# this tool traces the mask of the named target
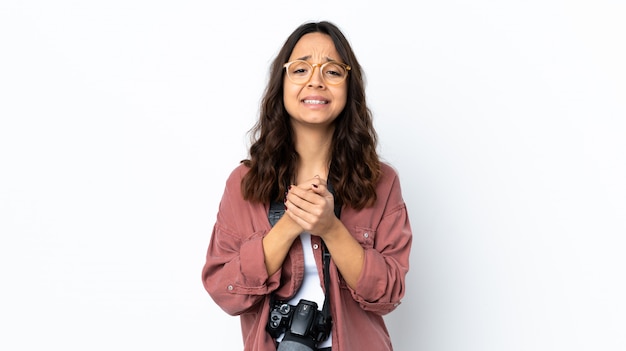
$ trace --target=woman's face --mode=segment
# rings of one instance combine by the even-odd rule
[[[286,109],[291,118],[292,125],[297,124],[312,126],[330,126],[345,107],[347,99],[347,79],[337,85],[330,85],[325,82],[318,66],[313,68],[313,73],[308,81],[300,84],[293,83],[285,73],[283,97]],[[312,64],[322,64],[329,61],[342,62],[330,36],[320,33],[310,33],[301,37],[292,51],[289,61],[298,60],[304,60]]]

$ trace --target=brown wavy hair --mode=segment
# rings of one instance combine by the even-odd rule
[[[295,149],[293,133],[290,123],[290,119],[283,102],[284,65],[288,60],[297,42],[306,34],[319,32],[330,36],[341,59],[351,67],[346,83],[348,87],[347,102],[345,108],[334,121],[335,127],[330,153],[331,160],[328,181],[333,185],[336,203],[358,209],[373,205],[376,200],[375,188],[381,172],[380,160],[376,150],[377,146],[377,135],[373,126],[372,115],[366,103],[364,78],[361,67],[348,41],[337,26],[327,21],[306,23],[298,27],[287,39],[271,65],[269,79],[261,104],[260,117],[250,132],[252,145],[249,150],[249,159],[240,161],[250,169],[243,179],[241,186],[244,199],[257,202],[281,201],[294,176],[299,157]]]

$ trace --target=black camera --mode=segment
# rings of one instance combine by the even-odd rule
[[[296,306],[280,301],[274,301],[271,305],[270,313],[266,329],[272,337],[276,338],[285,332],[285,335],[279,346],[278,350],[315,350],[318,343],[327,339],[331,332],[332,322],[330,315],[326,316],[321,312],[317,310],[318,306],[315,302],[301,299]]]

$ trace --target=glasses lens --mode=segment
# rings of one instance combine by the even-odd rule
[[[299,83],[307,82],[311,74],[312,69],[311,65],[307,62],[298,60],[291,63],[287,68],[287,73],[292,81]]]
[[[336,63],[328,62],[322,66],[323,77],[328,83],[335,84],[341,83],[346,77],[347,71],[345,67]]]

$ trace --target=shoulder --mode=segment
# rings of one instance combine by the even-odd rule
[[[397,171],[395,167],[389,163],[382,161],[380,162],[381,166],[381,171],[383,175],[383,177],[387,176],[396,177],[398,172]]]
[[[238,165],[233,169],[228,177],[227,182],[229,184],[235,182],[238,184],[240,183],[244,176],[248,173],[250,169],[242,163]]]
[[[386,186],[393,184],[398,182],[398,172],[396,168],[390,164],[385,162],[381,162],[381,176],[379,180],[379,185]]]
[[[231,171],[231,173],[230,177],[244,178],[242,177],[249,172],[250,168],[245,165],[246,164],[240,163]]]
[[[381,162],[381,176],[378,182],[377,187],[377,193],[378,199],[384,202],[399,203],[403,203],[402,192],[398,172],[396,168],[389,163]]]
[[[241,193],[241,182],[245,175],[249,172],[249,168],[243,164],[238,164],[235,168],[231,170],[231,172],[227,178],[226,183],[226,191],[230,194]]]
[[[381,161],[380,166],[380,176],[376,184],[376,199],[374,203],[364,208],[357,210],[351,207],[347,206],[342,213],[342,222],[349,228],[355,228],[359,227],[366,228],[378,228],[383,218],[391,214],[405,210],[405,204],[402,195],[397,169],[390,164]]]

